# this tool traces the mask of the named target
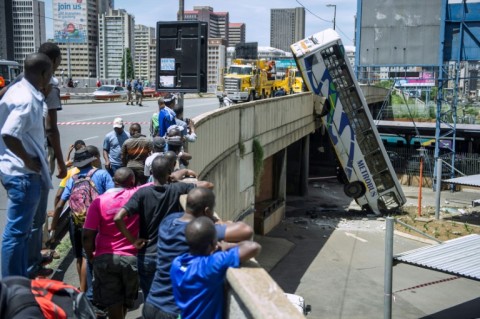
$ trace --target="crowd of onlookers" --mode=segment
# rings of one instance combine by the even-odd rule
[[[76,263],[81,290],[94,305],[107,313],[109,318],[124,318],[141,291],[144,303],[143,316],[148,318],[221,318],[223,311],[223,284],[227,267],[238,267],[240,262],[257,255],[261,247],[250,240],[253,234],[252,228],[243,222],[225,222],[214,212],[215,204],[214,186],[211,182],[198,180],[196,173],[188,168],[192,155],[187,152],[186,143],[194,143],[197,138],[194,121],[183,118],[183,107],[175,103],[175,98],[158,98],[158,111],[152,115],[148,135],[139,123],[130,123],[127,132],[123,118],[115,118],[112,123],[113,129],[106,134],[101,149],[80,140],[74,141],[65,159],[60,144],[60,136],[57,124],[57,111],[62,109],[57,79],[53,76],[60,63],[61,55],[58,46],[52,43],[44,43],[38,52],[27,56],[24,65],[24,73],[16,81],[0,92],[0,176],[8,197],[1,255],[2,277],[19,276],[33,278],[50,276],[54,271],[47,266],[58,253],[53,250],[65,233],[69,234]],[[51,224],[45,226],[49,190],[53,188],[51,180],[55,167],[61,182],[56,192]],[[132,83],[136,92],[141,83]],[[129,96],[127,103],[133,103]]]

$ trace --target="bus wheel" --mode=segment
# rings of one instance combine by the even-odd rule
[[[254,99],[254,92],[252,92],[254,91],[250,92],[248,99],[248,101],[253,101]]]
[[[344,191],[347,196],[353,198],[358,198],[364,195],[366,191],[366,187],[365,186],[362,182],[358,181],[354,181],[354,182],[349,183],[344,186]]]

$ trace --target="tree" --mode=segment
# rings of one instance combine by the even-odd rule
[[[130,79],[134,79],[135,77],[133,64],[131,54],[131,52],[129,48],[126,48],[125,50],[126,54],[123,55],[122,62],[122,66],[121,75],[122,81],[125,80],[125,57],[127,60],[127,80]]]

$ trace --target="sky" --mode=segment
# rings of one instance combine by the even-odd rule
[[[305,36],[309,36],[325,29],[333,27],[334,8],[325,6],[329,4],[336,4],[336,29],[341,37],[344,45],[354,45],[354,17],[358,5],[356,0],[273,0],[269,1],[261,0],[243,0],[239,1],[229,0],[184,0],[185,10],[192,10],[194,6],[210,6],[216,11],[228,11],[230,15],[230,22],[242,22],[246,24],[246,42],[258,42],[259,46],[270,46],[270,8],[291,8],[304,6],[306,10],[306,25]],[[135,16],[135,23],[155,27],[157,21],[175,21],[178,8],[179,0],[114,0],[115,9],[124,9]],[[47,18],[53,18],[52,0],[44,0],[46,5],[45,11],[47,32],[47,38],[53,38],[53,20]]]

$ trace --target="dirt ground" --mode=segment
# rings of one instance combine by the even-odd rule
[[[396,215],[397,220],[414,227],[420,231],[429,235],[440,241],[444,241],[471,234],[480,234],[480,210],[478,207],[472,208],[444,208],[441,212],[439,221],[435,219],[435,208],[430,206],[422,207],[421,217],[418,214],[418,208],[414,206],[407,206],[402,208],[402,212]],[[395,223],[395,229],[403,232],[418,236],[420,235],[407,227],[399,223]]]

